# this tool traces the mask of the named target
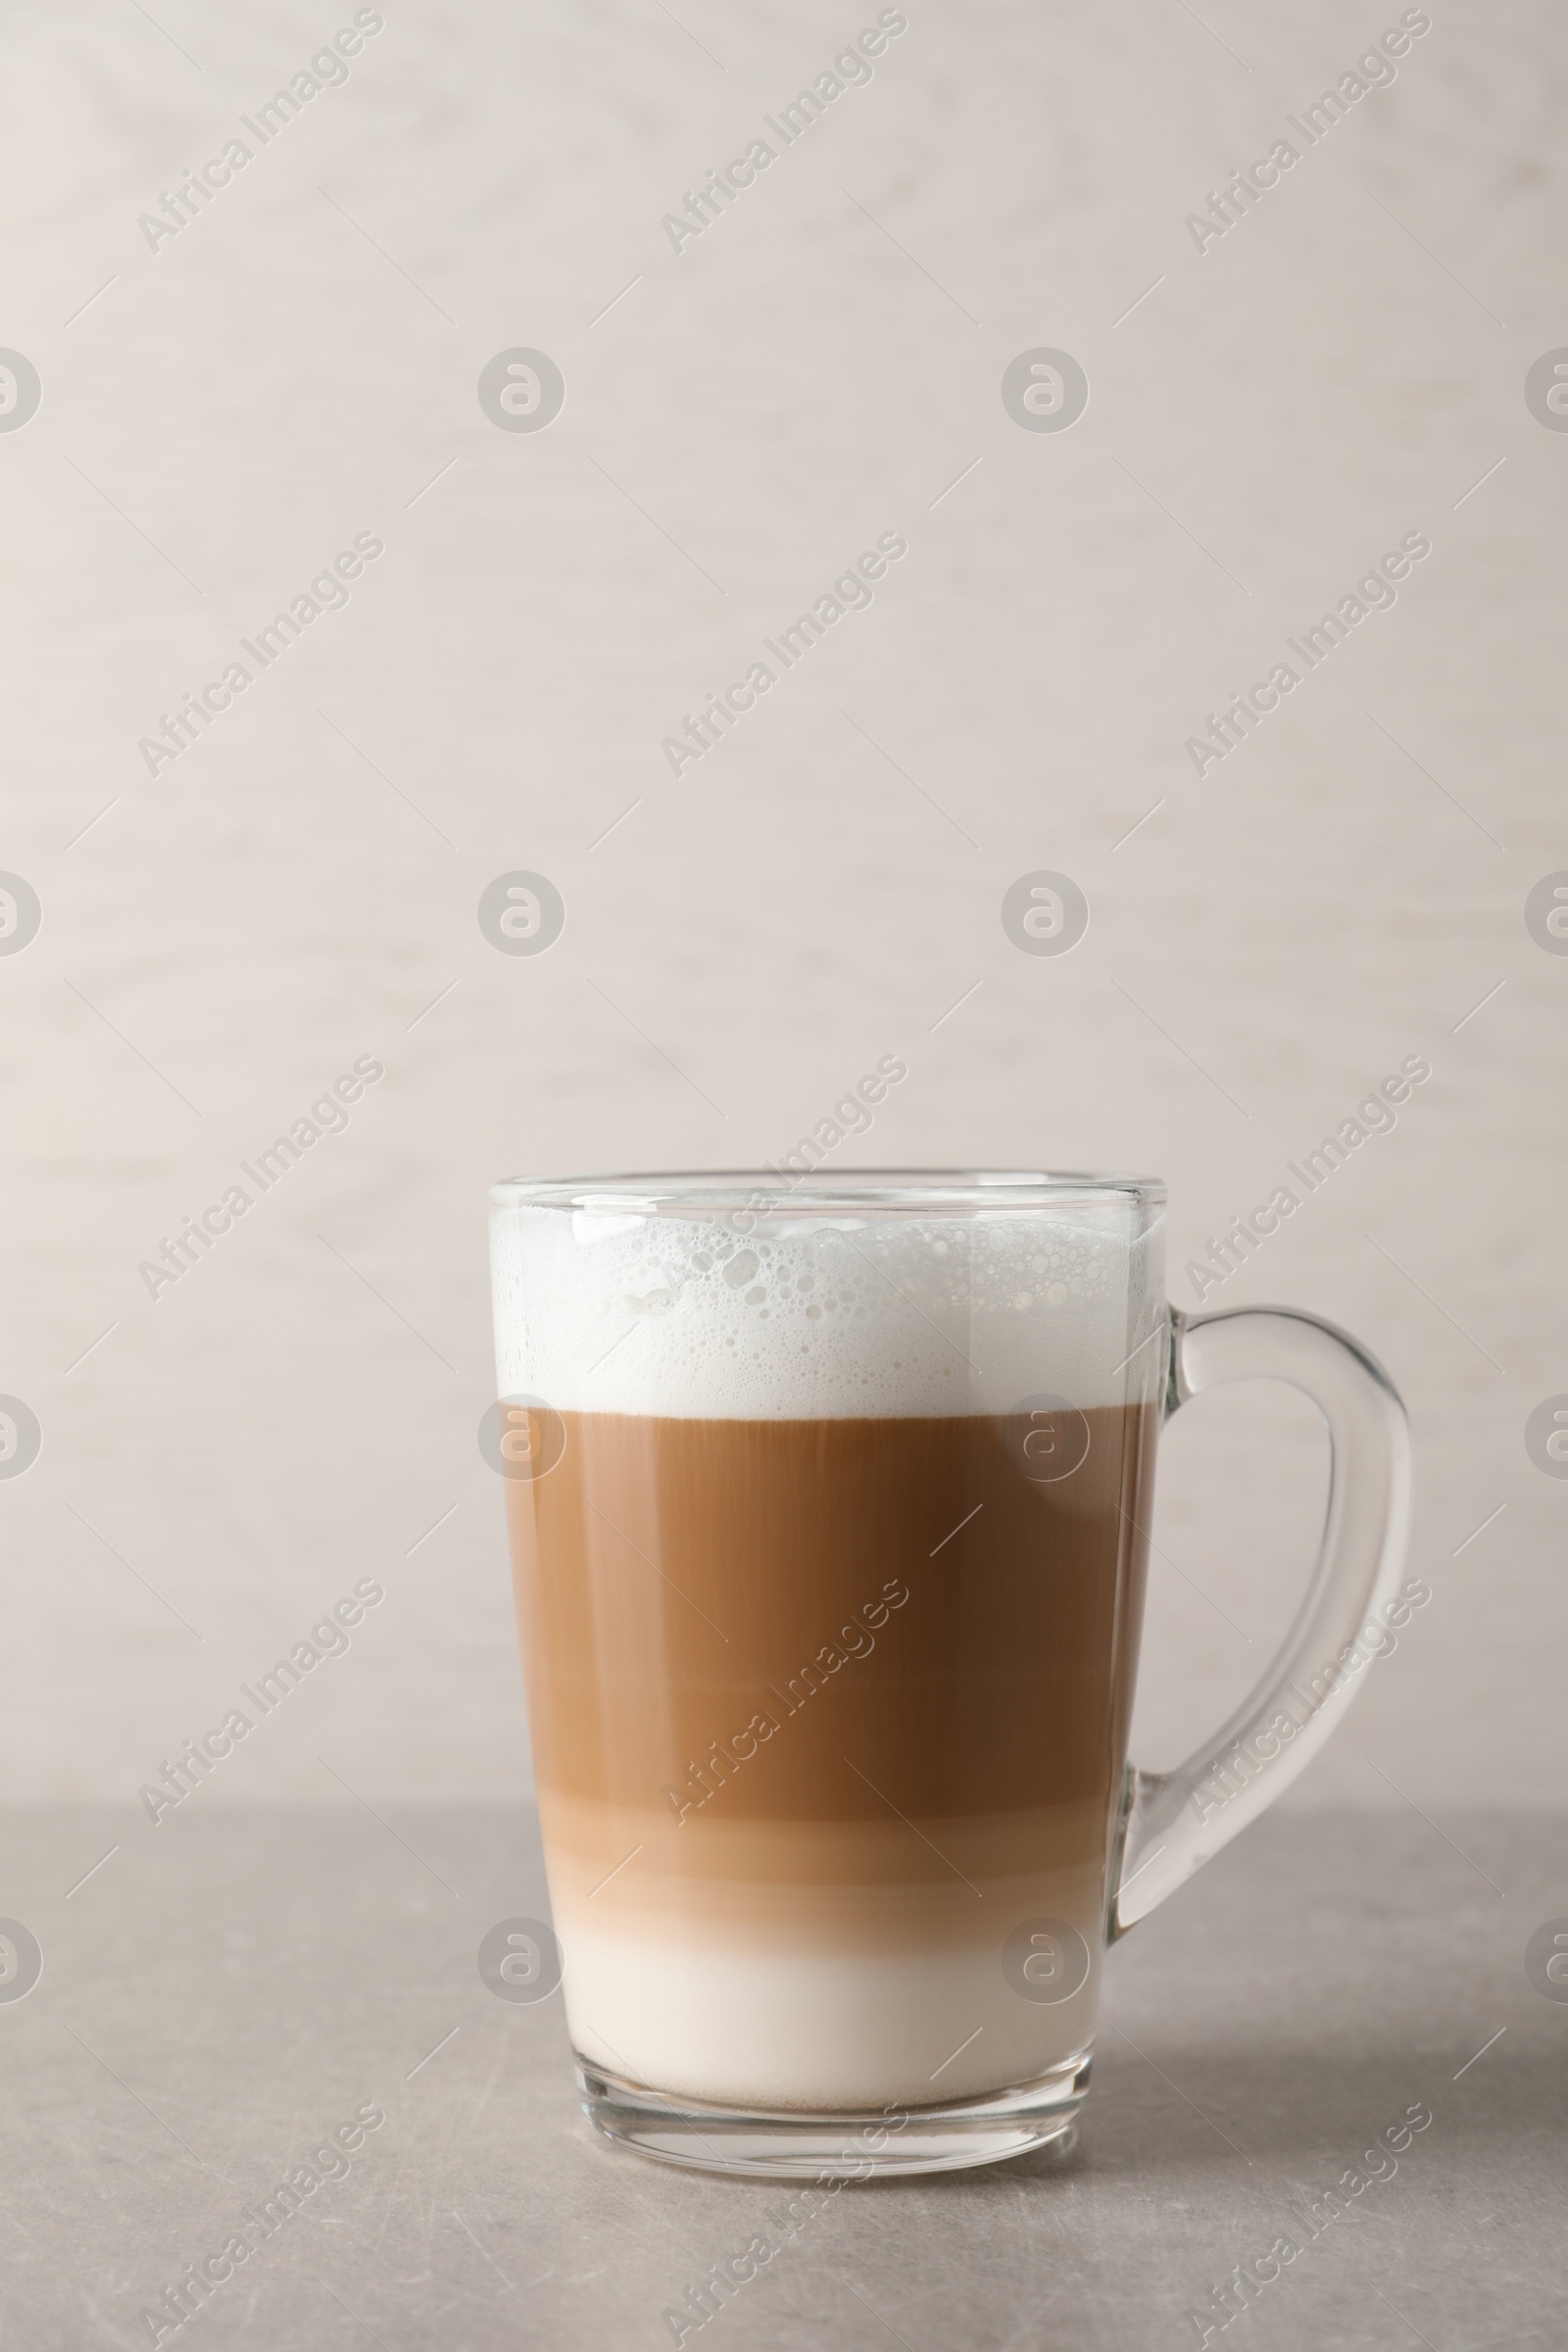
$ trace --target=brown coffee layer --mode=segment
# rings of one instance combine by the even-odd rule
[[[552,1846],[575,1876],[615,1866],[622,1824],[644,1832],[623,1891],[668,1882],[907,1885],[1101,1870],[1121,1784],[1142,1607],[1154,1418],[1151,1408],[1091,1408],[1054,1453],[1021,1417],[742,1422],[566,1413],[564,1450],[546,1476],[508,1484],[518,1608],[537,1771]],[[1088,1452],[1063,1478],[1030,1475],[1074,1453],[1087,1429]]]
[[[977,1817],[947,1816],[926,1829],[890,1812],[881,1821],[707,1822],[699,1838],[664,1810],[639,1813],[540,1793],[555,1916],[563,1932],[689,1941],[712,1949],[760,1948],[773,1954],[978,1945],[995,1950],[1020,1920],[1048,1916],[1071,1920],[1093,1942],[1102,1911],[1103,1811],[1082,1805]]]

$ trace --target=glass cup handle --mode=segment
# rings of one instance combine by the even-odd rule
[[[1193,1396],[1226,1383],[1261,1377],[1289,1382],[1310,1397],[1328,1425],[1331,1443],[1330,1492],[1320,1549],[1299,1611],[1274,1661],[1217,1737],[1169,1775],[1127,1770],[1122,1836],[1107,1932],[1112,1940],[1145,1916],[1272,1802],[1319,1750],[1351,1701],[1369,1653],[1356,1639],[1394,1594],[1403,1566],[1409,1515],[1410,1466],[1405,1409],[1383,1369],[1349,1336],[1314,1316],[1279,1308],[1245,1307],[1192,1318],[1172,1308],[1166,1418]]]

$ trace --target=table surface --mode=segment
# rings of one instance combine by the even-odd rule
[[[96,1811],[8,1816],[5,1910],[38,1937],[44,1973],[26,1998],[0,2004],[8,2184],[0,2230],[5,2352],[148,2343],[163,2291],[239,2233],[253,2249],[193,2321],[207,2346],[321,2347],[649,2347],[675,2340],[664,2315],[709,2269],[767,2235],[779,2251],[721,2313],[683,2341],[845,2352],[1181,2347],[1224,2334],[1211,2295],[1234,2266],[1278,2271],[1235,2321],[1254,2346],[1477,2352],[1564,2341],[1568,2006],[1535,1988],[1523,1957],[1532,1933],[1568,1910],[1563,1827],[1547,1817],[1277,1816],[1248,1834],[1112,1954],[1093,2088],[1075,2148],[952,2177],[848,2185],[787,2238],[789,2188],[659,2168],[598,2142],[576,2107],[560,2000],[517,2006],[491,1996],[474,1963],[486,1928],[544,1908],[533,1820],[508,1809],[208,1811],[190,1806],[161,1824]],[[261,2201],[366,2105],[386,2120],[265,2239],[253,2217]],[[1368,2181],[1361,2154],[1417,2106],[1433,2121]],[[1338,2184],[1343,2210],[1311,2230],[1303,2210]],[[1282,2267],[1269,2254],[1282,2235],[1298,2249]]]

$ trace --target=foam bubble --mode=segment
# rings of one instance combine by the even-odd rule
[[[499,1393],[537,1396],[559,1408],[698,1418],[873,1418],[1009,1411],[1025,1396],[1050,1391],[1084,1406],[1129,1401],[1156,1372],[1152,1346],[1130,1371],[1124,1361],[1154,1327],[1158,1243],[1114,1200],[956,1218],[768,1215],[743,1235],[717,1219],[544,1208],[502,1200],[492,1221]]]

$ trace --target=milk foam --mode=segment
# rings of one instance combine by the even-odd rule
[[[499,1394],[539,1397],[559,1410],[732,1419],[878,1418],[1012,1411],[1025,1397],[1054,1394],[1082,1408],[1134,1401],[1158,1376],[1158,1346],[1144,1347],[1158,1319],[1159,1227],[1141,1232],[1133,1204],[1117,1197],[962,1217],[801,1216],[781,1206],[740,1234],[722,1219],[534,1207],[502,1196],[493,1211],[492,1250]]]

